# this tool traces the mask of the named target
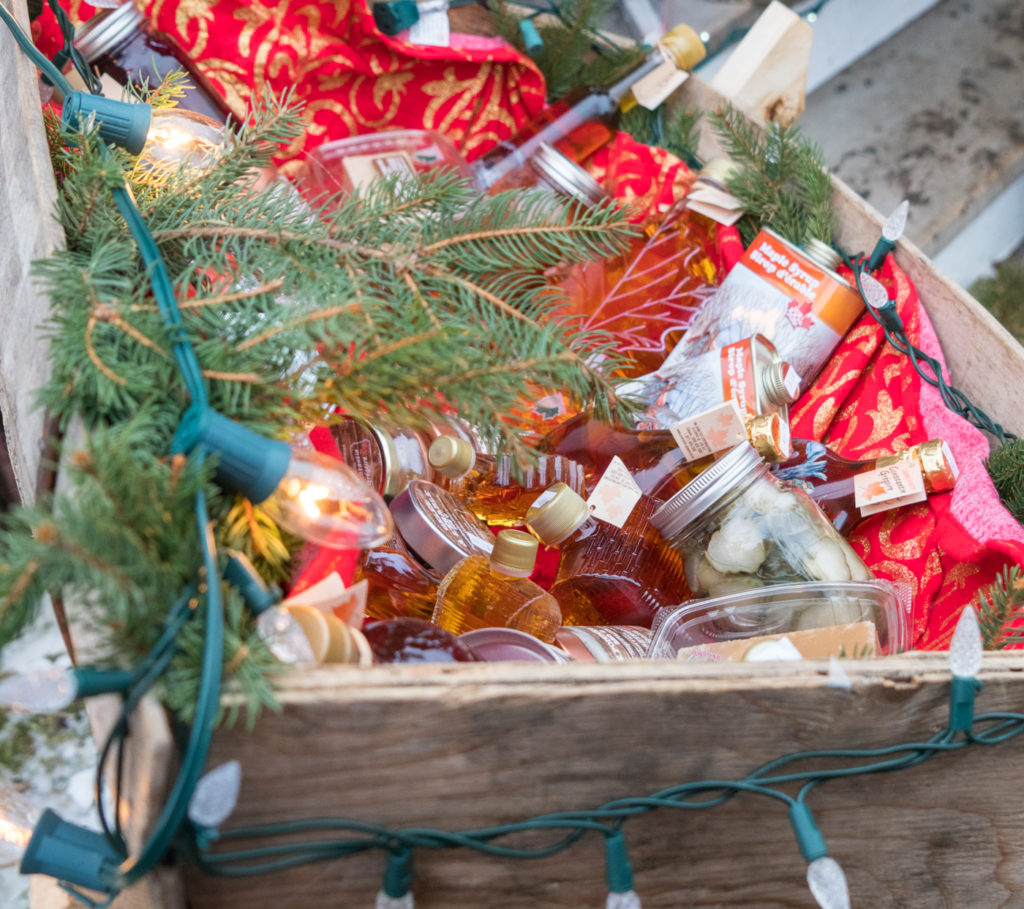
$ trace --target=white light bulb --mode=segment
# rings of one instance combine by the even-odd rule
[[[0,868],[19,862],[25,848],[28,844],[40,813],[23,798],[14,791],[0,791]]]
[[[191,822],[199,827],[215,828],[220,826],[232,813],[238,801],[241,782],[241,764],[237,761],[230,761],[206,773],[198,782],[189,803],[188,816]]]
[[[882,231],[882,235],[884,239],[892,243],[896,242],[903,234],[907,223],[909,210],[909,200],[903,200],[892,213],[887,216],[883,224]]]
[[[399,897],[391,897],[381,889],[376,896],[375,909],[414,909],[414,900],[411,891]]]
[[[609,892],[606,903],[606,909],[642,909],[640,899],[634,890],[623,892]]]
[[[389,510],[381,497],[354,471],[344,463],[307,447],[293,446],[291,460],[275,491],[267,501],[268,512],[282,525],[301,537],[328,547],[340,549],[365,549],[379,545],[389,539],[393,527]]]
[[[867,303],[873,308],[877,309],[886,305],[890,302],[888,292],[884,286],[875,278],[866,272],[861,274],[861,285]]]
[[[983,655],[983,642],[975,610],[972,605],[966,605],[958,622],[952,638],[949,652],[950,670],[954,676],[962,678],[974,678],[981,668]]]
[[[0,706],[17,711],[36,713],[48,713],[63,710],[75,700],[78,692],[78,683],[73,671],[60,667],[49,667],[12,675],[0,681]]]
[[[179,108],[154,109],[145,145],[140,155],[140,160],[152,168],[175,169],[183,162],[195,170],[207,170],[211,168],[223,143],[223,129],[221,124],[209,117]]]
[[[277,659],[286,664],[305,665],[314,665],[317,661],[308,639],[298,622],[285,610],[279,607],[272,607],[260,613],[256,621],[257,633]]]
[[[807,874],[808,887],[821,909],[850,909],[850,900],[846,878],[841,866],[831,857],[821,857],[811,862],[808,867]]]

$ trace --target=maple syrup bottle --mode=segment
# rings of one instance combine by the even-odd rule
[[[527,524],[543,543],[561,550],[559,567],[550,591],[561,607],[563,625],[593,625],[616,624],[650,627],[655,613],[660,608],[680,603],[689,598],[681,556],[667,545],[648,520],[662,503],[646,495],[641,497],[620,528],[591,516],[586,501],[563,484],[556,484],[539,496],[527,513]]]
[[[637,430],[609,424],[597,419],[588,411],[572,417],[547,434],[538,445],[541,451],[561,454],[582,466],[587,492],[591,492],[614,457],[619,457],[643,493],[659,501],[666,501],[718,458],[726,454],[727,450],[696,460],[688,460],[669,430]],[[776,412],[751,418],[746,424],[749,441],[766,460],[773,462],[785,460],[790,454],[789,426]]]
[[[955,484],[960,470],[945,440],[936,439],[915,445],[903,451],[882,458],[857,461],[842,457],[818,441],[793,439],[791,458],[773,468],[776,476],[804,489],[843,535],[849,534],[863,518],[855,503],[854,477],[865,472],[885,467],[900,461],[914,461],[921,469],[925,491],[930,495],[951,490]]]
[[[356,580],[367,579],[367,593],[366,616],[372,619],[385,619],[400,616],[430,619],[437,597],[437,589],[443,577],[442,573],[423,564],[408,549],[396,531],[390,539],[380,546],[363,552],[357,565]]]
[[[457,563],[444,578],[439,588],[432,621],[444,630],[457,634],[482,628],[507,627],[528,633],[551,644],[563,621],[557,600],[528,578],[535,564],[538,547],[536,538],[521,531],[506,529],[498,533],[490,556],[471,555]]]
[[[471,444],[462,439],[451,436],[440,436],[431,443],[428,454],[431,467],[448,479],[447,488],[463,500],[477,517],[492,525],[520,526],[524,523],[527,508],[540,492],[557,482],[563,482],[580,495],[586,493],[583,467],[568,458],[557,455],[541,455],[536,463],[523,469],[514,480],[512,473],[512,460],[510,456],[493,456],[476,452]]]

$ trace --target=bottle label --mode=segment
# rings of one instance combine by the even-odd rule
[[[688,79],[690,73],[680,69],[671,60],[665,60],[662,64],[632,85],[631,90],[637,103],[648,110],[654,111],[677,89]]]
[[[342,166],[347,177],[353,188],[363,187],[378,177],[394,174],[412,175],[414,171],[413,161],[406,152],[397,151],[383,154],[352,155],[343,159]]]
[[[886,510],[923,501],[927,498],[920,466],[914,461],[898,461],[892,464],[858,474],[854,478],[855,505],[860,509],[864,517]]]
[[[748,439],[740,408],[733,399],[686,420],[681,421],[670,428],[672,435],[687,461],[693,461],[732,447]]]
[[[588,499],[587,504],[592,516],[621,529],[642,495],[642,491],[620,458],[616,456],[612,460]]]
[[[720,353],[723,401],[734,400],[741,412],[752,416],[757,415],[756,387],[753,358],[750,339],[743,340],[723,347]]]

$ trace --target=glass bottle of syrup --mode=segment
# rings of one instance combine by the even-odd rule
[[[561,607],[563,625],[593,625],[616,624],[650,627],[655,613],[659,608],[684,602],[689,596],[681,557],[667,545],[649,522],[650,517],[660,506],[660,502],[648,496],[642,496],[626,519],[621,529],[591,516],[587,502],[563,484],[556,484],[540,495],[526,514],[528,526],[544,543],[562,551],[559,567],[550,591]]]
[[[506,528],[498,533],[490,557],[472,555],[462,560],[451,569],[441,582],[432,621],[443,629],[456,634],[487,627],[508,627],[530,634],[551,644],[563,621],[557,600],[528,578],[535,564],[538,547],[537,540],[529,534]]]
[[[718,458],[726,454],[725,450],[695,461],[688,461],[669,429],[637,430],[609,424],[597,419],[588,411],[569,419],[547,434],[538,445],[541,451],[563,455],[582,466],[588,493],[592,490],[614,457],[619,457],[643,492],[654,499],[665,502]],[[791,453],[788,423],[776,412],[751,417],[746,423],[748,438],[760,455],[770,462],[784,461]]]
[[[699,37],[689,26],[680,25],[669,31],[641,65],[609,88],[587,88],[573,92],[551,105],[513,137],[503,142],[473,165],[479,185],[485,188],[495,185],[509,174],[526,166],[544,142],[571,160],[579,163],[613,138],[623,102],[637,83],[669,61],[679,70],[689,70],[704,58],[706,51]]]
[[[557,482],[563,482],[580,495],[585,494],[584,470],[580,464],[559,455],[541,455],[534,464],[524,468],[513,477],[512,460],[510,456],[493,456],[476,452],[471,444],[454,436],[440,436],[431,443],[428,454],[431,466],[448,480],[448,489],[464,501],[475,515],[491,525],[518,526],[524,524],[527,507],[542,491]]]
[[[425,565],[411,553],[397,531],[381,546],[362,552],[357,566],[356,580],[367,579],[366,616],[372,619],[384,619],[401,616],[429,619],[433,611],[437,596],[437,589],[443,577],[442,573]]]
[[[793,439],[791,457],[773,469],[776,476],[804,489],[843,535],[848,535],[863,519],[855,503],[854,478],[858,474],[884,467],[899,461],[915,461],[921,470],[925,490],[929,495],[949,491],[955,484],[960,470],[945,440],[934,439],[885,457],[858,461],[841,457],[822,443],[810,440]]]

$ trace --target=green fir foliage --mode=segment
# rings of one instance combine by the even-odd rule
[[[1017,258],[1000,263],[996,268],[996,275],[981,279],[971,286],[970,291],[1014,336],[1019,342],[1024,343],[1024,260]]]
[[[678,106],[668,114],[666,123],[666,109],[663,104],[653,112],[637,104],[624,113],[619,124],[620,129],[628,133],[636,140],[645,144],[663,148],[675,155],[692,168],[699,168],[698,152],[700,111]]]
[[[1012,516],[1019,522],[1024,523],[1024,439],[1013,439],[993,449],[986,463],[986,467],[1001,500]]]
[[[1006,566],[987,592],[979,594],[979,624],[985,649],[994,650],[1024,644],[1024,578],[1018,565]]]
[[[713,124],[728,157],[737,164],[738,170],[728,181],[729,188],[743,203],[748,215],[738,222],[745,244],[749,243],[761,227],[769,227],[796,244],[803,245],[813,237],[829,245],[832,241],[834,218],[831,202],[831,183],[820,146],[805,137],[794,127],[783,127],[770,123],[763,129],[749,121],[744,114],[730,106],[712,114]]]

